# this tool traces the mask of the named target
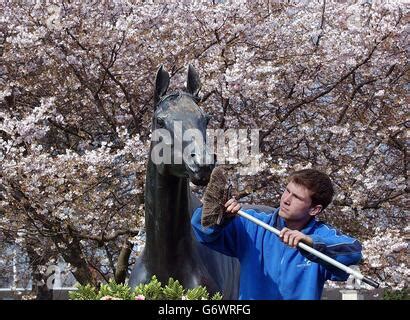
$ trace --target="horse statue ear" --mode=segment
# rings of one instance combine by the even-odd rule
[[[201,83],[199,77],[199,75],[193,66],[190,64],[188,68],[187,83],[187,92],[194,96],[194,97],[198,97],[199,92],[201,88]]]
[[[155,82],[154,101],[154,105],[156,109],[158,103],[160,100],[166,93],[169,86],[170,81],[170,77],[167,71],[164,70],[163,65],[161,65],[158,70],[156,76]]]

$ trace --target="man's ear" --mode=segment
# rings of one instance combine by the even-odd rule
[[[322,205],[317,205],[311,208],[309,213],[311,216],[315,216],[319,214],[322,210],[323,209]]]

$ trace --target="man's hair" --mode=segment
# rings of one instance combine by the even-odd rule
[[[333,185],[328,175],[324,173],[314,169],[302,169],[304,170],[297,171],[291,174],[288,179],[288,183],[293,182],[296,184],[301,185],[307,188],[311,193],[312,207],[318,205],[322,205],[323,210],[331,203],[334,193]]]

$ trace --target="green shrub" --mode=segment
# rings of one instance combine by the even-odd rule
[[[383,299],[386,300],[409,300],[409,290],[410,289],[406,288],[402,290],[387,290],[389,289],[384,290],[383,295]]]
[[[162,291],[163,295],[163,298],[167,300],[176,300],[181,299],[184,295],[185,290],[179,282],[178,280],[174,280],[173,278],[170,278],[167,285],[166,285]]]
[[[117,284],[114,280],[110,280],[108,284],[102,284],[96,298],[98,300],[104,299],[106,297],[110,297],[119,299],[124,300],[134,300],[135,298],[135,292],[132,292],[132,290],[129,286],[122,284]]]
[[[164,288],[154,275],[149,283],[138,285],[133,291],[129,286],[121,284],[116,284],[114,280],[110,280],[109,283],[101,285],[99,290],[90,285],[78,286],[76,291],[71,291],[69,294],[69,298],[73,300],[209,300],[209,294],[206,288],[202,286],[190,289],[184,289],[177,279],[170,278]],[[218,292],[211,297],[211,300],[222,300],[222,295]]]
[[[138,295],[142,295],[147,300],[160,300],[164,298],[163,289],[161,286],[161,282],[157,280],[156,276],[153,276],[150,282],[146,284],[142,284],[138,285],[135,289],[136,294]]]
[[[81,286],[77,286],[77,290],[69,292],[69,298],[72,300],[97,300],[97,289],[91,285],[87,284],[88,285]]]

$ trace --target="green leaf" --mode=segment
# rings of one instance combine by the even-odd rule
[[[135,295],[134,291],[133,293],[130,287],[124,284],[118,284],[112,279],[111,279],[108,284],[105,284],[101,285],[99,292],[96,299],[100,299],[107,296],[124,300],[134,300],[135,296]]]
[[[216,292],[211,298],[211,300],[222,300],[223,297],[221,293],[220,292]]]
[[[69,299],[74,300],[96,300],[97,298],[97,290],[93,286],[89,284],[85,285],[78,285],[80,284],[76,285],[77,289],[77,290],[69,292]]]
[[[142,295],[144,296],[146,300],[158,300],[163,299],[163,289],[161,286],[161,282],[158,281],[155,275],[152,277],[150,282],[146,284],[141,284],[136,287],[134,291],[135,295]]]
[[[189,289],[186,294],[187,300],[199,300],[206,299],[206,301],[209,297],[209,295],[205,287],[201,286],[191,289]]]
[[[163,293],[164,299],[171,300],[180,300],[184,294],[184,289],[178,280],[174,280],[173,278],[170,278],[168,282],[168,283],[163,290]]]

